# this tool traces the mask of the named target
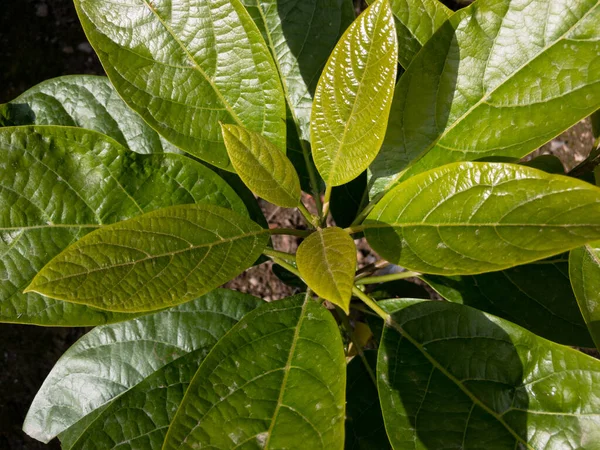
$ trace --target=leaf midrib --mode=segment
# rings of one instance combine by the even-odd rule
[[[390,314],[385,322],[386,326],[393,329],[406,339],[431,363],[434,368],[438,370],[451,381],[475,404],[493,417],[504,426],[509,433],[519,442],[526,446],[530,450],[536,450],[531,446],[514,430],[506,423],[502,417],[484,403],[468,389],[442,365],[432,356],[428,352],[424,350],[422,345],[407,332],[404,329],[399,323],[395,321]]]
[[[593,6],[566,31],[549,45],[545,46],[531,58],[526,61],[500,83],[491,90],[483,95],[481,99],[474,104],[462,115],[453,122],[450,127],[445,128],[443,132],[415,157],[407,167],[391,178],[389,182],[382,191],[387,191],[391,186],[395,185],[408,169],[416,164],[426,154],[432,149],[451,131],[457,126],[478,107],[485,102],[498,90],[518,74],[533,61],[542,55],[561,41],[565,39],[567,35],[592,13],[596,9],[600,3],[600,1]],[[466,13],[459,23],[468,16]],[[406,108],[405,104],[403,111],[403,115]]]
[[[587,228],[592,227],[600,229],[600,224],[596,223],[584,224],[543,224],[521,223],[462,223],[458,222],[446,223],[427,223],[417,222],[395,223],[392,222],[388,223],[367,224],[357,227],[352,231],[360,231],[372,229],[386,228],[421,227],[433,227],[437,228],[450,227],[474,227],[478,228],[483,227],[495,228],[510,227],[553,228]]]

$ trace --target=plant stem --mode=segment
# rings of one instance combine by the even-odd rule
[[[330,205],[330,199],[332,191],[332,186],[327,184],[324,196],[323,205],[323,211],[321,217],[321,226],[325,226],[326,225],[326,221],[329,213]]]
[[[382,260],[372,263],[358,270],[355,275],[355,281],[369,276],[376,271],[390,265],[389,261]]]
[[[386,275],[367,277],[360,279],[356,280],[354,284],[361,285],[381,283],[389,281],[399,280],[409,278],[420,276],[421,274],[417,272],[409,271],[394,273]]]
[[[335,311],[346,333],[350,339],[363,363],[367,372],[375,385],[377,387],[377,381],[375,375],[372,370],[356,337],[353,329],[349,322],[348,317],[344,312],[340,312],[340,308],[336,306],[336,310]]]
[[[292,235],[302,237],[307,237],[313,232],[309,230],[301,230],[286,228],[272,228],[274,229],[269,229],[269,233],[272,235]]]
[[[295,256],[292,254],[280,251],[271,248],[267,248],[262,251],[264,255],[269,257],[278,258],[285,261],[291,262],[295,262]]]
[[[318,227],[319,222],[319,218],[314,216],[310,213],[302,202],[299,202],[298,208],[310,226],[314,228]]]
[[[350,234],[353,234],[358,233],[363,231],[368,227],[364,225],[351,225],[351,226],[344,229],[344,230]]]
[[[268,255],[273,261],[274,262],[292,273],[302,279],[302,277],[299,271],[292,265],[288,263],[282,259],[276,256]]]
[[[386,312],[378,305],[376,301],[371,298],[366,294],[356,287],[353,287],[352,293],[361,300],[370,308],[380,317],[386,322],[392,317]]]

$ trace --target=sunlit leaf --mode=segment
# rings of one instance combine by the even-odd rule
[[[456,161],[481,159],[496,156],[517,160],[544,144],[600,107],[600,71],[597,67],[597,56],[600,52],[600,6],[596,0],[501,0],[476,2],[452,15],[426,44],[413,61],[396,88],[386,136],[379,155],[371,167],[371,194],[382,192],[399,180],[438,166]]]
[[[346,373],[343,347],[337,324],[330,313],[317,303],[302,295],[264,305],[249,314],[217,344],[198,370],[170,427],[164,446],[165,450],[182,450],[207,447],[222,449],[244,448],[334,450],[343,448]]]
[[[366,169],[376,156],[383,141],[393,94],[397,68],[396,58],[398,49],[393,19],[389,4],[386,0],[377,0],[354,21],[337,44],[324,69],[316,89],[311,118],[311,135],[312,151],[316,166],[327,185],[334,186],[341,185],[355,178]]]
[[[237,124],[266,135],[278,148],[285,149],[285,102],[275,64],[256,26],[239,0],[161,0],[157,1],[131,0],[116,2],[101,0],[75,0],[80,20],[89,40],[99,57],[109,78],[123,99],[155,129],[168,140],[184,150],[216,166],[231,170],[222,138],[219,122]]]
[[[216,174],[204,166],[183,156],[170,154],[140,155],[129,151],[113,140],[95,132],[74,128],[44,126],[4,128],[0,129],[0,176],[2,213],[0,217],[0,269],[3,281],[0,287],[0,322],[12,322],[59,326],[90,326],[124,320],[130,316],[54,300],[32,293],[22,294],[38,271],[55,256],[75,241],[94,229],[170,205],[196,202],[221,206],[247,216],[245,206],[232,189]]]
[[[340,228],[330,227],[313,233],[300,244],[297,253],[297,266],[303,278],[311,289],[319,296],[339,306],[348,314],[356,266],[356,247],[350,235]]]
[[[236,172],[253,193],[276,205],[290,208],[297,207],[300,201],[301,193],[298,176],[292,164],[282,151],[262,136],[258,134],[240,127],[231,125],[223,125],[223,136],[230,160]]]
[[[447,275],[466,275],[499,270],[552,256],[600,238],[600,189],[583,181],[559,175],[553,175],[534,169],[518,165],[491,163],[467,163],[450,164],[410,178],[385,195],[369,215],[365,223],[365,234],[371,246],[384,258],[405,268],[419,272]]]
[[[50,261],[34,278],[26,290],[39,293],[57,299],[91,306],[110,311],[131,312],[150,311],[186,302],[215,288],[235,277],[254,263],[268,242],[268,231],[241,215],[221,207],[200,204],[175,206],[161,209],[115,224],[104,226],[80,239]]]

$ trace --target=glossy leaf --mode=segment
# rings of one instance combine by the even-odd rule
[[[450,275],[458,274],[465,275],[494,271],[545,258],[600,238],[600,189],[582,181],[559,175],[553,175],[524,166],[494,163],[467,163],[450,164],[413,177],[386,194],[369,215],[365,223],[365,234],[371,246],[384,258],[405,268],[423,273]]]
[[[422,302],[394,313],[389,327],[385,327],[380,347],[377,370],[378,386],[384,420],[393,449],[416,448],[426,449],[459,448],[511,449],[518,448],[556,450],[596,448],[600,435],[600,401],[595,388],[600,381],[600,362],[576,350],[547,341],[511,323],[462,305],[444,302]]]
[[[141,117],[128,107],[118,95],[107,77],[84,75],[74,75],[61,77],[45,81],[33,87],[10,102],[0,106],[0,125],[7,126],[32,125],[54,125],[78,127],[93,130],[111,137],[125,147],[135,152],[143,153],[182,152],[161,137],[143,121]]]
[[[81,431],[80,441],[94,441],[97,436],[94,431],[112,421],[120,422],[118,413],[124,402],[138,402],[138,409],[121,424],[123,433],[134,433],[137,428],[130,425],[146,426],[149,419],[144,416],[155,408],[162,416],[171,410],[163,403],[152,404],[151,398],[156,398],[158,402],[163,394],[149,391],[147,385],[151,378],[164,379],[172,369],[168,369],[169,364],[185,359],[192,361],[191,373],[187,367],[187,379],[181,380],[189,382],[199,363],[223,335],[247,313],[262,303],[260,299],[233,291],[218,289],[193,301],[171,309],[121,323],[97,327],[79,340],[61,357],[48,376],[34,399],[24,423],[24,431],[32,437],[43,442],[47,442],[92,412],[113,402],[111,406]],[[114,448],[100,445],[102,449]],[[160,434],[159,429],[150,432]]]
[[[279,148],[285,149],[285,105],[281,86],[273,60],[258,30],[239,0],[163,0],[156,2],[141,0],[128,0],[118,3],[101,0],[76,0],[75,4],[84,29],[114,86],[130,107],[140,114],[149,124],[167,139],[184,150],[216,166],[231,170],[222,138],[219,122],[237,124],[265,135]]]
[[[268,231],[241,215],[220,207],[199,204],[174,206],[147,213],[131,219],[102,227],[83,237],[50,261],[34,278],[25,292],[35,292],[57,299],[91,306],[110,311],[129,312],[150,311],[186,302],[213,289],[230,280],[252,265],[262,252],[268,240]]]
[[[384,450],[391,448],[386,434],[376,385],[366,368],[362,359],[357,356],[348,363],[346,396],[347,400],[346,411],[346,433],[345,450]],[[370,350],[364,353],[371,371],[375,375],[377,356],[376,351]]]
[[[0,218],[0,270],[3,282],[0,288],[0,321],[55,326],[91,326],[128,319],[130,315],[114,313],[46,298],[34,293],[22,294],[38,271],[55,256],[85,234],[103,225],[110,224],[169,205],[199,202],[229,208],[241,214],[247,215],[244,205],[232,189],[216,174],[201,164],[179,155],[168,154],[140,155],[129,151],[111,139],[92,131],[74,128],[41,126],[5,128],[0,129],[0,151],[2,155],[0,166],[0,202],[2,206]]]
[[[402,67],[407,68],[414,57],[442,24],[454,13],[439,0],[389,0],[394,16],[399,45],[398,59]]]
[[[273,204],[284,207],[291,208],[297,207],[300,201],[301,193],[299,178],[291,162],[280,149],[260,135],[241,127],[222,124],[224,140],[230,160],[236,172],[252,192]]]
[[[600,242],[594,242],[582,247],[571,250],[569,258],[569,273],[574,292],[582,314],[591,335],[596,345],[600,350]]]
[[[261,31],[266,42],[274,57],[283,84],[283,88],[290,111],[290,123],[298,122],[299,137],[307,145],[309,141],[309,126],[313,94],[322,69],[339,38],[347,27],[354,19],[354,9],[351,0],[305,0],[301,1],[281,0],[243,0],[244,4]]]
[[[500,156],[517,160],[553,138],[600,107],[600,72],[597,68],[597,56],[600,52],[600,6],[596,0],[555,0],[500,0],[477,2],[457,12],[443,24],[415,58],[396,88],[386,137],[378,157],[371,167],[372,194],[385,190],[396,181],[447,163]]]
[[[393,94],[397,68],[396,61],[398,50],[393,19],[389,4],[386,0],[378,0],[359,16],[343,35],[327,62],[316,89],[311,118],[311,139],[313,155],[316,166],[327,185],[338,186],[354,179],[369,166],[377,154],[383,141]]]
[[[241,448],[342,449],[344,440],[345,372],[345,359],[339,330],[331,314],[317,303],[301,295],[264,305],[249,314],[218,343],[199,368],[171,425],[163,448],[182,450],[207,447],[223,449]]]
[[[516,267],[502,271],[472,276],[459,276],[449,277],[429,275],[421,277],[443,297],[452,302],[464,304],[511,321],[547,339],[566,345],[586,347],[594,346],[575,298],[569,278],[569,268],[565,260],[554,263],[548,261]]]
[[[320,297],[337,305],[348,314],[356,267],[356,247],[353,240],[348,233],[338,227],[330,227],[313,233],[301,243],[297,251],[297,267],[308,286]]]

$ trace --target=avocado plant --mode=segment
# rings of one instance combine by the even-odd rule
[[[0,108],[0,275],[0,321],[45,326],[95,326],[62,356],[43,383],[25,419],[24,432],[43,443],[58,437],[64,449],[305,449],[498,449],[600,449],[600,361],[579,350],[600,345],[600,188],[593,183],[597,148],[577,171],[567,173],[548,157],[523,163],[522,158],[600,108],[600,2],[596,0],[479,0],[454,13],[437,0],[375,0],[357,18],[350,0],[74,0],[81,23],[108,76],[67,76],[43,82]],[[271,302],[220,287],[250,267],[268,260],[300,287],[298,295]],[[299,229],[268,227],[255,196],[282,208],[297,208],[307,223]],[[358,268],[355,240],[364,236],[381,260]],[[302,240],[295,255],[275,249],[270,237],[289,234]],[[440,296],[418,296],[405,278],[418,278]]]

